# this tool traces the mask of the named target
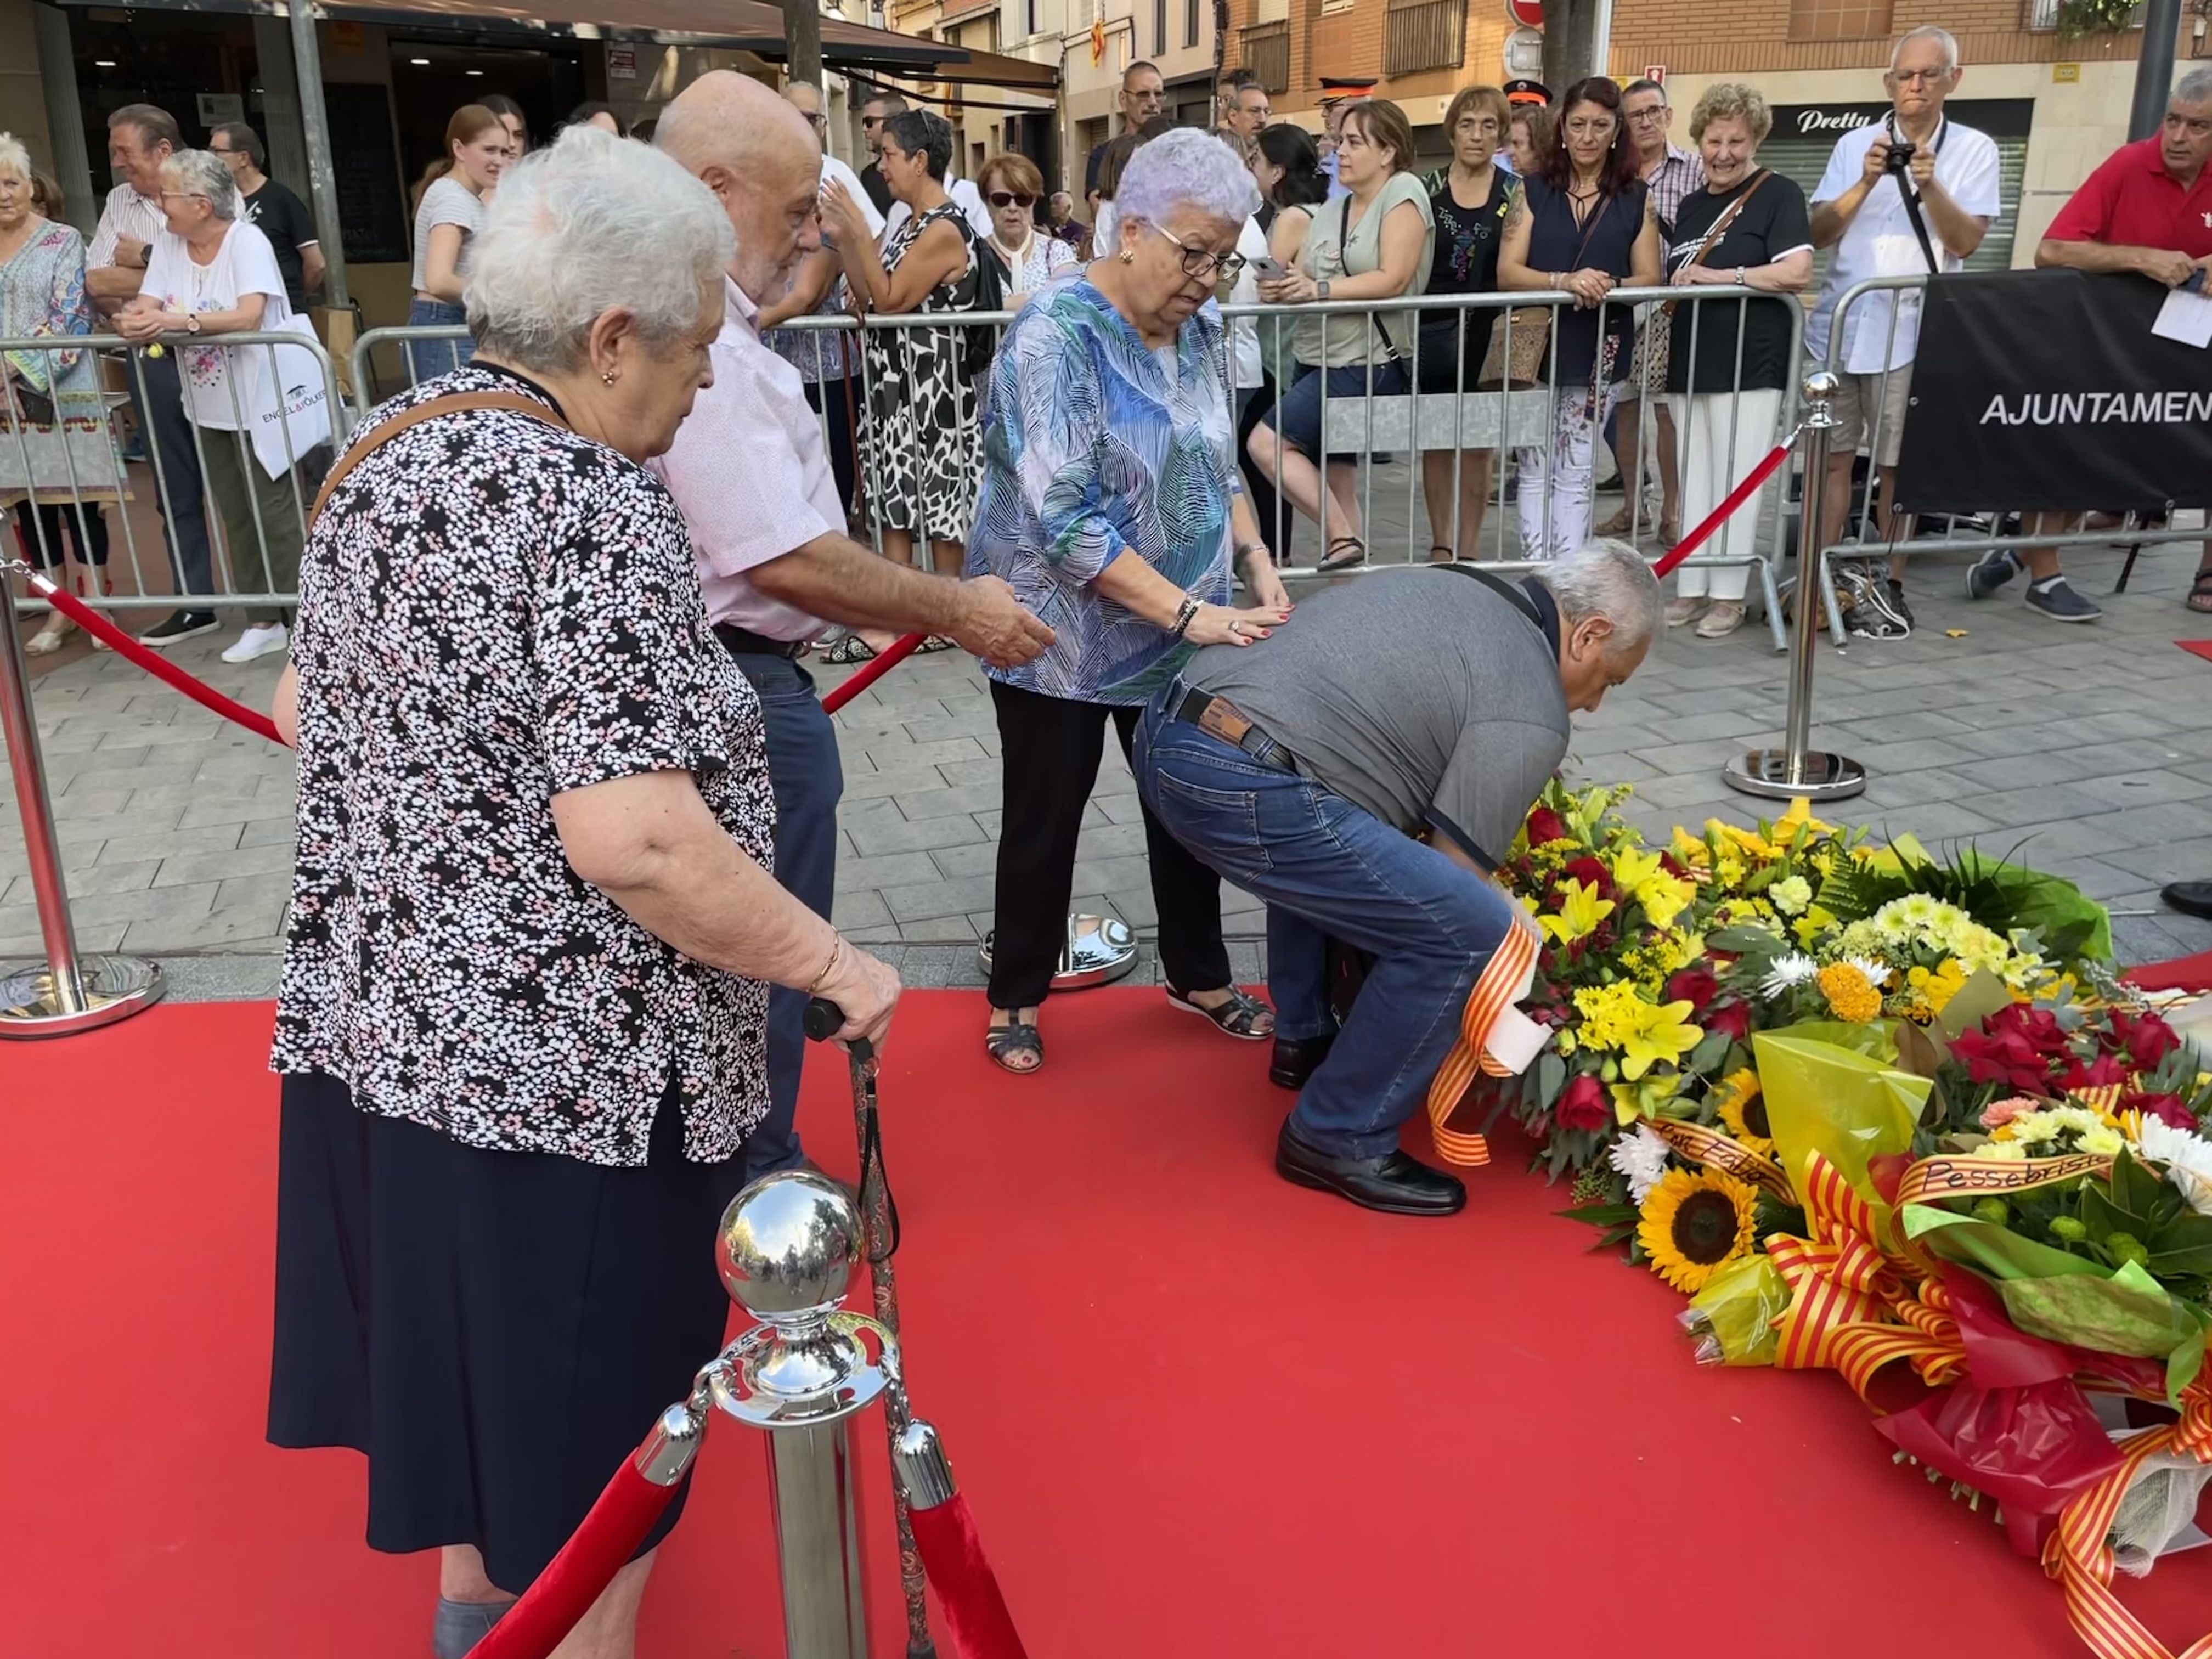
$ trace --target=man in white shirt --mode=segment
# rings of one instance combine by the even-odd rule
[[[118,107],[108,119],[110,161],[125,180],[109,193],[87,257],[86,289],[103,315],[111,318],[139,293],[154,242],[168,229],[160,199],[161,167],[183,144],[174,118],[155,106],[139,104]],[[200,464],[191,421],[185,407],[176,353],[133,351],[129,360],[129,392],[157,470],[156,509],[167,526],[175,590],[180,596],[212,594],[214,585]],[[219,626],[211,609],[178,610],[139,636],[143,643],[159,649]]]
[[[1898,40],[1885,81],[1893,104],[1889,117],[1840,137],[1812,201],[1811,228],[1816,247],[1835,249],[1805,337],[1811,363],[1826,367],[1841,295],[1865,278],[1955,272],[1977,249],[2001,208],[1999,152],[1989,136],[1946,119],[1942,106],[1962,78],[1956,41],[1947,31],[1932,26],[1912,29]],[[1880,507],[1874,532],[1894,546],[1910,534],[1890,507],[1923,303],[1918,292],[1877,289],[1855,301],[1844,317],[1838,393],[1820,536],[1824,547],[1839,538],[1850,501],[1853,456],[1865,447],[1880,472]],[[1869,571],[1846,582],[1853,599],[1845,621],[1855,634],[1895,638],[1909,633],[1911,621],[1903,590],[1904,558],[1893,554],[1886,583]]]
[[[709,622],[760,697],[777,814],[775,860],[778,880],[820,915],[831,914],[836,858],[836,807],[843,782],[834,731],[798,660],[831,624],[944,635],[998,665],[1029,661],[1053,636],[996,578],[959,581],[891,563],[850,538],[819,430],[796,369],[760,342],[757,322],[764,301],[781,294],[793,268],[821,245],[814,210],[821,175],[819,145],[799,112],[757,81],[724,70],[696,80],[660,115],[654,141],[715,191],[737,229],[738,252],[726,283],[727,319],[712,349],[713,383],[701,391],[670,452],[652,464],[685,514],[696,554]],[[771,995],[769,1040],[771,1111],[747,1143],[746,1179],[797,1165],[805,1156],[793,1125],[804,1054],[804,994],[781,989]]]

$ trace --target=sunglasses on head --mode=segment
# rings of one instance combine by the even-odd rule
[[[1037,198],[1031,194],[1000,191],[988,193],[988,201],[994,209],[1016,207],[1025,209],[1030,208]]]

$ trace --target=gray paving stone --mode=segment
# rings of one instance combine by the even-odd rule
[[[229,795],[191,804],[184,807],[179,827],[187,829],[216,824],[236,824],[271,819],[291,820],[296,814],[296,799],[288,787],[280,786],[243,799]]]
[[[278,843],[248,848],[234,846],[210,852],[183,852],[165,859],[153,884],[158,889],[189,886],[205,881],[272,873],[289,876],[292,866],[292,849]]]
[[[212,910],[203,915],[173,918],[151,918],[132,922],[125,937],[125,949],[150,953],[254,941],[279,942],[284,904],[282,900],[265,900]]]
[[[1003,800],[1002,787],[994,783],[951,788],[941,787],[903,793],[896,798],[902,816],[912,821],[999,808]]]
[[[936,765],[947,763],[983,758],[983,752],[972,737],[963,736],[927,743],[872,741],[865,746],[872,763],[878,766],[923,764]]]
[[[970,844],[990,838],[976,817],[966,814],[915,821],[901,818],[854,828],[849,832],[856,850],[869,856],[902,852],[924,852],[938,848]]]
[[[100,854],[102,861],[125,863],[234,848],[239,845],[241,825],[234,823],[185,830],[172,828],[137,834],[113,834],[107,838]]]

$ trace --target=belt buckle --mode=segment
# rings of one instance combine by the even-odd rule
[[[1242,746],[1244,738],[1254,728],[1254,723],[1224,699],[1215,697],[1200,714],[1197,722],[1202,730],[1218,737],[1233,746]]]

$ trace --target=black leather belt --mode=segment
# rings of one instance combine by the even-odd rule
[[[732,654],[763,654],[795,661],[811,648],[811,641],[787,641],[774,639],[730,623],[715,623],[713,628],[714,634]]]
[[[1228,700],[1199,689],[1185,690],[1171,700],[1174,717],[1194,724],[1218,738],[1235,746],[1261,763],[1285,772],[1297,773],[1297,762],[1293,753],[1267,733]]]

